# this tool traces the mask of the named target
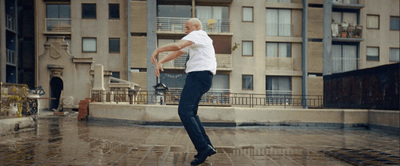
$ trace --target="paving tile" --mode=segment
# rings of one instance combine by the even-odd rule
[[[39,118],[37,129],[18,133],[0,136],[0,165],[111,165],[130,165],[151,166],[155,165],[170,166],[188,166],[196,152],[184,128],[179,126],[146,126],[91,122],[81,122],[72,116],[63,116],[61,117],[53,117]],[[336,128],[300,127],[206,127],[206,130],[218,153],[208,158],[202,165],[212,165],[223,166],[242,165],[309,166],[318,166],[325,165],[329,166],[364,165],[400,165],[400,142],[399,135],[373,130],[356,130]]]

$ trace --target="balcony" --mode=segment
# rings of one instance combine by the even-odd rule
[[[15,51],[8,49],[6,49],[6,62],[7,64],[16,65],[16,60]]]
[[[44,32],[49,33],[61,34],[65,33],[70,34],[71,32],[71,19],[69,18],[46,18],[46,31]]]
[[[231,71],[232,69],[232,58],[231,54],[216,54],[217,64],[217,70],[220,71]],[[183,55],[174,60],[164,63],[163,66],[166,69],[185,69],[186,55]],[[163,59],[166,55],[167,57],[167,53],[162,53],[160,54],[159,55],[159,59]]]
[[[366,6],[362,4],[360,4],[360,0],[331,0],[333,1],[332,6],[333,8],[342,9],[360,9],[362,8]]]
[[[157,32],[160,33],[184,33],[185,23],[189,18],[169,17],[158,17],[157,20]],[[216,19],[200,19],[202,23],[203,29],[205,31],[209,33],[229,33],[230,29],[230,25],[229,27],[230,22],[228,20]]]
[[[6,27],[7,29],[12,31],[16,31],[16,24],[15,17],[10,16],[12,15],[7,15],[6,18],[7,19],[6,22]]]
[[[363,41],[362,34],[362,25],[357,25],[355,26],[344,23],[340,23],[342,24],[332,24],[332,41],[345,42],[359,42]]]

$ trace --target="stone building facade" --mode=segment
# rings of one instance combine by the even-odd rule
[[[76,108],[80,100],[89,97],[93,82],[93,69],[98,63],[104,67],[106,89],[109,89],[110,76],[140,84],[143,90],[152,90],[152,86],[161,80],[171,89],[179,90],[183,84],[184,56],[164,65],[165,71],[159,79],[154,76],[154,68],[149,60],[150,54],[158,46],[179,40],[184,36],[183,27],[185,20],[191,17],[197,17],[202,20],[204,29],[214,41],[218,66],[211,93],[231,93],[262,94],[273,97],[286,96],[323,95],[323,75],[384,65],[399,62],[399,0],[378,1],[374,0],[216,0],[147,0],[36,0],[34,4],[34,21],[34,53],[31,81],[34,86],[42,86],[46,92],[47,97],[67,99],[62,104],[67,108]],[[7,82],[5,67],[9,63],[5,61],[7,30],[5,23],[6,13],[2,4],[0,17],[1,69],[1,81]],[[46,107],[55,108],[57,103],[43,102]],[[3,5],[6,0],[0,0]]]

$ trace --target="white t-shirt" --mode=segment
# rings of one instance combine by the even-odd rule
[[[184,48],[179,51],[181,51],[185,53],[188,53],[190,57],[186,64],[186,70],[185,72],[187,73],[195,71],[207,71],[207,70],[211,72],[215,75],[216,73],[216,69],[217,65],[214,47],[213,48],[213,43],[212,39],[208,36],[206,32],[202,30],[197,30],[199,31],[193,31],[181,39],[194,42],[194,44],[190,46]]]

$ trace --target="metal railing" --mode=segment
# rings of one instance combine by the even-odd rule
[[[241,107],[261,107],[272,106],[293,107],[297,107],[302,106],[302,102],[306,102],[309,108],[323,108],[323,96],[313,96],[309,95],[304,97],[300,95],[292,95],[288,94],[276,95],[254,94],[235,93],[223,92],[208,92],[203,95],[200,101],[199,105],[217,106],[228,107],[234,106]],[[160,104],[175,105],[179,104],[181,90],[168,91],[167,93],[160,95],[155,93],[155,91],[141,91],[137,93],[124,91],[113,91],[107,90],[102,92],[98,91],[92,91],[91,96],[91,100],[97,102],[129,103],[130,104],[153,104],[155,103]]]
[[[334,3],[339,4],[360,4],[359,0],[332,0],[333,3],[336,4]]]
[[[286,3],[292,3],[292,0],[268,0],[265,2],[273,2]]]
[[[69,18],[46,18],[46,31],[49,32],[71,32],[71,19]]]
[[[185,22],[191,18],[171,17],[157,17],[157,31],[160,32],[184,32],[185,26]],[[202,19],[200,18],[201,23],[202,21],[203,30],[207,32],[224,33],[228,33],[230,30],[230,23],[228,20],[216,19]]]

